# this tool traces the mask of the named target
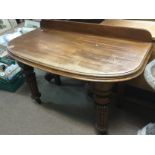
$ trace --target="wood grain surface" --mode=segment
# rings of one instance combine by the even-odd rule
[[[153,61],[151,60],[155,59],[155,21],[149,21],[133,20],[120,20],[122,19],[114,20],[109,19],[107,20],[106,20],[101,23],[102,25],[111,26],[125,27],[138,28],[144,29],[148,30],[151,34],[153,39],[153,42],[152,53],[148,62]],[[136,78],[129,81],[126,83],[135,87],[136,87],[149,91],[153,91],[147,83],[144,78],[143,74],[142,74]]]
[[[8,50],[11,56],[20,61],[31,66],[36,67],[49,72],[69,77],[90,81],[110,82],[117,81],[123,81],[128,80],[137,76],[141,74],[148,60],[151,53],[152,41],[151,35],[148,31],[144,30],[106,26],[102,25],[81,23],[66,21],[43,21],[41,24],[42,28],[26,34],[22,36],[15,39],[9,43]]]
[[[103,25],[112,26],[125,27],[134,28],[138,28],[148,30],[151,34],[154,41],[155,41],[155,22],[153,21],[149,21],[133,20],[123,20],[119,19],[115,20],[113,19],[109,19],[104,21],[100,24]]]

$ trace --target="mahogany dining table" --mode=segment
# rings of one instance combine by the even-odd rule
[[[27,83],[30,88],[32,96],[38,103],[42,103],[40,99],[41,95],[38,88],[35,75],[34,68],[37,68],[50,73],[67,77],[87,81],[93,85],[94,101],[96,104],[96,128],[98,132],[103,134],[107,133],[108,119],[108,106],[110,102],[110,98],[111,90],[114,84],[130,80],[140,75],[143,71],[151,54],[152,44],[152,35],[146,30],[131,28],[127,28],[117,27],[95,24],[75,22],[71,21],[49,20],[41,20],[41,28],[35,30],[16,38],[9,43],[8,50],[10,56],[16,60],[22,68],[26,78]]]

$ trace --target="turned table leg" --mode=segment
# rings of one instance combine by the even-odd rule
[[[101,134],[105,134],[107,133],[108,119],[108,105],[110,102],[110,97],[112,86],[112,84],[110,83],[95,83],[93,84],[94,96],[94,100],[96,104],[96,127],[97,131]]]
[[[19,66],[23,69],[23,74],[25,75],[26,81],[31,91],[31,95],[34,100],[38,103],[40,104],[41,103],[40,96],[41,98],[41,94],[38,89],[36,78],[34,70],[34,68],[30,66],[26,65],[22,63],[19,63],[18,61]]]

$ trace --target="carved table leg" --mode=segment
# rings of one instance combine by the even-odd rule
[[[96,105],[96,127],[97,131],[101,134],[105,134],[107,133],[108,115],[108,105],[110,102],[110,97],[112,86],[112,84],[110,83],[94,83],[93,86],[94,94],[94,98]]]
[[[19,63],[18,61],[19,66],[23,69],[23,74],[25,75],[27,84],[28,84],[31,91],[32,98],[38,103],[40,104],[41,102],[40,98],[41,94],[38,89],[36,78],[34,70],[34,68],[30,66],[26,65],[22,63]]]
[[[53,78],[55,81],[56,86],[57,85],[61,85],[61,80],[59,75],[51,74],[52,73],[47,73],[45,74],[45,78],[49,83]]]

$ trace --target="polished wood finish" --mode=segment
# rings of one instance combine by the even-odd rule
[[[23,69],[23,74],[25,75],[26,81],[31,91],[31,96],[36,102],[40,104],[41,102],[41,98],[40,100],[41,94],[38,89],[36,78],[34,70],[34,68],[30,66],[24,64],[20,62],[18,62],[19,66]]]
[[[153,21],[149,21],[133,20],[120,20],[122,19],[118,20],[120,19],[114,20],[114,19],[112,20],[108,19],[110,20],[106,20],[99,24],[102,24],[100,25],[113,26],[122,27],[131,28],[135,28],[147,30],[151,33],[153,39],[155,42],[155,22]]]
[[[106,20],[101,23],[102,25],[120,27],[125,27],[136,28],[145,29],[149,31],[151,33],[153,41],[152,53],[150,57],[149,62],[153,60],[154,58],[155,60],[155,21],[150,21],[134,20]],[[132,86],[136,87],[149,91],[153,91],[147,83],[144,78],[143,74],[142,74],[136,78],[132,79],[126,83]]]
[[[94,34],[96,36],[110,37],[115,38],[120,38],[124,39],[142,41],[147,42],[152,41],[152,37],[150,33],[148,31],[134,28],[124,28],[118,27],[116,28],[112,26],[104,26],[101,24],[92,24],[76,22],[66,21],[59,20],[61,21],[55,20],[43,20],[41,23],[42,30],[44,28],[48,30],[56,30],[66,32],[66,30],[69,35],[69,32],[73,34],[70,37],[74,35],[75,32],[78,38],[79,33],[81,34],[85,34],[84,38],[83,38],[81,38],[81,41],[85,38],[86,39],[91,41],[91,39],[86,36],[86,34],[92,35],[94,38]],[[136,32],[136,36],[135,34]]]
[[[107,82],[116,81],[122,81],[131,79],[137,76],[142,72],[149,57],[151,53],[150,50],[152,45],[151,42],[151,35],[146,31],[134,29],[125,29],[115,28],[95,24],[77,23],[65,21],[53,21],[45,26],[46,21],[42,23],[43,29],[39,29],[15,39],[9,43],[8,49],[11,56],[18,60],[22,62],[55,74],[67,76],[73,78],[85,80],[90,81],[109,81]],[[50,29],[45,29],[44,27],[50,27]],[[122,32],[122,35],[118,33],[118,32]],[[139,35],[142,37],[134,37]],[[130,39],[133,35],[133,40]],[[75,27],[78,27],[77,31]],[[81,27],[81,33],[80,30],[80,25]],[[86,32],[83,31],[86,29]]]
[[[9,54],[18,61],[27,65],[41,69],[50,73],[58,75],[66,76],[72,78],[84,80],[92,82],[95,102],[97,105],[97,127],[98,131],[105,133],[107,130],[107,121],[108,115],[107,111],[108,107],[108,103],[110,102],[109,97],[113,82],[125,81],[134,78],[143,72],[143,70],[151,54],[152,38],[149,32],[145,30],[126,28],[98,25],[99,24],[90,24],[73,22],[65,21],[48,21],[46,20],[41,22],[41,28],[17,38],[10,42],[8,48]],[[33,84],[36,85],[34,78],[33,79]],[[30,67],[29,71],[33,69]]]

